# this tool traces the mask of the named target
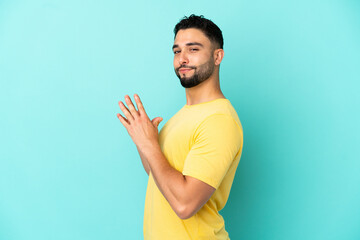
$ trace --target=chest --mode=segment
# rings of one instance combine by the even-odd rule
[[[172,119],[164,125],[162,129],[159,134],[159,141],[162,151],[170,164],[173,167],[179,171],[182,171],[187,156],[193,144],[194,144],[196,128],[197,124],[193,119],[186,118],[178,118]]]

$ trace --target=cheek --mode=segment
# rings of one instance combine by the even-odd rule
[[[180,65],[178,60],[176,56],[175,55],[173,62],[173,64],[174,68],[178,67]]]
[[[191,63],[193,63],[195,65],[201,65],[208,61],[208,56],[204,54],[200,55],[193,56],[190,62]]]

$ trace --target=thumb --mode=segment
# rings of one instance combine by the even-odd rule
[[[153,119],[152,122],[157,128],[159,124],[163,119],[162,117],[161,117],[157,117]]]

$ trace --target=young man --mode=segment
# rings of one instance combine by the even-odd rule
[[[219,66],[224,56],[223,45],[223,39],[221,31],[213,22],[201,16],[192,15],[182,19],[174,28],[175,37],[173,47],[174,57],[174,70],[185,90],[187,103],[167,122],[158,135],[158,125],[163,120],[160,116],[150,120],[146,113],[138,95],[134,94],[137,110],[127,94],[124,103],[120,101],[119,104],[124,116],[118,113],[118,118],[127,130],[137,147],[145,170],[149,175],[145,204],[144,223],[144,240],[222,239],[229,239],[222,216],[218,213],[226,204],[237,167],[240,159],[243,143],[243,131],[237,114],[229,100],[225,98],[220,89],[219,78]]]

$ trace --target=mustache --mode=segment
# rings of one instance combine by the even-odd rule
[[[196,69],[196,67],[192,66],[184,65],[182,65],[177,68],[176,69],[177,73],[178,72],[180,68],[187,68],[192,69]]]

